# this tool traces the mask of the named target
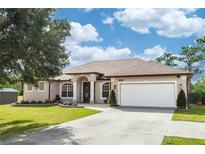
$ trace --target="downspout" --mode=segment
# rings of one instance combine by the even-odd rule
[[[189,103],[190,97],[189,96],[191,95],[189,95],[191,92],[191,85],[190,81],[191,83],[191,78],[189,77],[187,77],[187,105],[189,109]]]
[[[49,85],[48,95],[48,99],[50,100],[50,87],[51,83],[50,80],[48,81]]]

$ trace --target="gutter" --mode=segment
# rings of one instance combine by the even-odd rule
[[[105,75],[105,77],[136,77],[149,76],[168,76],[172,75],[170,76],[184,75],[191,75],[192,78],[193,74],[194,73],[181,73],[179,74],[146,74],[142,75],[144,74],[140,75]]]

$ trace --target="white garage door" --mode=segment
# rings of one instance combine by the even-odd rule
[[[175,85],[175,83],[173,82],[171,83],[121,83],[120,86],[120,95],[119,93],[120,104],[123,106],[137,106],[156,107],[176,107]]]

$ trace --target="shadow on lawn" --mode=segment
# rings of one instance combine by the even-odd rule
[[[7,138],[15,136],[20,134],[24,134],[34,131],[42,129],[50,125],[49,123],[33,123],[33,121],[31,120],[15,120],[17,121],[13,121],[5,123],[0,124],[0,139],[3,140]]]
[[[26,123],[32,122],[32,120],[13,120],[15,121],[11,121],[4,123],[0,123],[0,128],[6,127],[12,125],[16,125]]]

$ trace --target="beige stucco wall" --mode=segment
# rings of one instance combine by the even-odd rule
[[[111,78],[111,89],[115,89],[114,90],[116,94],[116,99],[118,99],[118,83],[121,82],[127,82],[131,81],[135,82],[140,81],[138,82],[144,81],[142,82],[151,81],[176,81],[177,87],[177,93],[180,90],[179,85],[182,84],[182,88],[185,92],[187,95],[187,84],[186,79],[187,81],[187,77],[186,75],[182,75],[178,77],[176,76],[156,76],[136,77],[121,77]],[[48,95],[49,86],[48,82],[45,82],[45,91],[43,92],[39,92],[34,86],[32,92],[28,92],[26,88],[26,84],[24,84],[24,100],[29,100],[29,101],[33,100],[37,101],[42,100],[40,101],[45,101],[46,98],[47,100],[49,96]],[[60,85],[70,81],[55,81],[51,83],[50,92],[51,90],[50,97],[51,99],[55,99],[56,95],[60,95]],[[101,99],[101,84],[104,82],[110,81],[108,80],[96,80],[95,83],[95,103],[104,103],[104,101],[105,100]],[[82,102],[82,82],[85,81],[89,81],[85,78],[82,77],[82,75],[79,81],[78,79],[77,86],[77,100],[78,102]],[[116,88],[113,87],[116,86]]]
[[[24,84],[24,100],[29,101],[35,100],[36,101],[46,101],[44,100],[48,99],[48,95],[49,83],[47,81],[43,81],[45,82],[45,89],[44,91],[40,91],[34,86],[33,85],[33,90],[31,91],[27,91],[27,84]]]
[[[74,81],[79,81],[79,79],[83,78],[87,78],[88,81],[95,81],[98,76],[98,74],[78,74],[74,75],[71,75],[71,80]]]
[[[44,101],[49,98],[49,83],[47,81],[43,81],[45,82],[45,89],[42,93],[42,91],[38,91],[38,89],[36,89],[33,85],[33,91],[27,91],[26,86],[27,88],[27,84],[24,84],[24,100],[33,101],[31,100],[40,101]],[[60,86],[61,84],[69,82],[70,81],[53,81],[50,85],[50,99],[53,100],[55,99],[56,95],[60,95]]]
[[[32,92],[28,92],[26,89],[27,84],[24,84],[24,100],[33,101],[31,100],[40,101],[44,101],[49,98],[48,93],[49,87],[48,82],[45,82],[45,91],[43,92],[39,92],[34,86]],[[55,99],[56,95],[59,95],[60,97],[60,88],[61,84],[69,82],[69,83],[73,83],[69,81],[53,81],[50,85],[50,98],[51,100]],[[107,82],[110,80],[98,80],[96,81],[95,82],[95,103],[104,103],[104,99],[101,99],[101,94],[100,96],[101,88],[101,84],[105,82]],[[78,102],[82,102],[83,100],[83,96],[82,91],[83,93],[83,88],[82,83],[85,81],[89,81],[85,78],[81,78],[79,82],[77,82],[77,100]]]
[[[50,99],[53,100],[55,99],[56,95],[59,95],[61,98],[60,89],[62,88],[60,88],[62,84],[67,83],[73,83],[69,81],[53,81],[50,86]]]
[[[95,103],[104,103],[104,99],[101,98],[101,84],[107,82],[109,82],[109,80],[97,80],[95,83]]]
[[[149,81],[147,82],[152,81],[176,81],[177,87],[177,93],[179,92],[180,88],[179,89],[180,85],[179,87],[180,83],[182,86],[183,91],[184,89],[186,96],[187,94],[187,83],[186,81],[187,77],[186,75],[182,75],[178,77],[176,76],[152,76],[136,77],[121,77],[111,78],[111,87],[115,92],[117,101],[118,99],[118,83],[121,82],[131,82],[129,81],[138,82],[136,81],[142,82],[142,81],[144,82]],[[114,86],[116,86],[116,89],[114,89]]]

